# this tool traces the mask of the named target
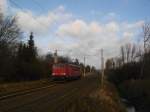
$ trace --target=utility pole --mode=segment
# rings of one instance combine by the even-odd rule
[[[83,73],[84,71],[83,75],[85,78],[85,55],[84,58],[84,70]]]
[[[54,57],[54,63],[57,64],[58,62],[57,50],[55,50]]]
[[[92,71],[92,67],[90,65],[90,74]]]
[[[103,49],[101,49],[101,72],[100,70],[101,78],[101,86],[103,89],[104,85],[104,60],[103,53]]]

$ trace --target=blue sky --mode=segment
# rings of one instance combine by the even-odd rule
[[[142,26],[144,23],[149,21],[150,17],[150,12],[149,14],[150,6],[150,0],[0,0],[0,5],[3,12],[7,15],[11,14],[17,17],[17,23],[20,28],[24,33],[26,38],[24,39],[26,42],[31,31],[34,33],[35,39],[35,43],[39,50],[40,54],[44,54],[50,51],[52,52],[56,49],[60,50],[59,54],[64,55],[68,55],[73,58],[77,58],[83,61],[83,57],[90,54],[98,56],[96,57],[92,56],[88,57],[87,64],[95,65],[98,69],[100,65],[99,55],[100,56],[99,50],[102,48],[104,49],[104,54],[106,59],[115,56],[119,54],[120,46],[130,43],[131,44],[141,44],[142,37],[141,36]]]
[[[132,21],[135,21],[143,19],[149,19],[150,17],[150,12],[149,14],[150,6],[150,1],[148,0],[43,0],[14,0],[15,2],[16,3],[23,8],[30,10],[37,14],[46,13],[50,10],[52,10],[61,5],[63,5],[67,10],[71,12],[77,16],[81,17],[87,20],[95,19],[97,20],[101,18],[97,15],[96,17],[92,17],[91,14],[92,12],[99,13],[99,16],[102,16],[108,13],[114,13],[118,15],[120,20]],[[13,5],[15,4],[10,3]]]

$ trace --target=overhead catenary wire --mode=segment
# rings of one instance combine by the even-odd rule
[[[18,2],[17,4],[14,0],[9,0],[11,3],[20,9],[24,12],[26,12],[25,8],[24,10],[19,4],[18,6]],[[37,5],[41,10],[41,12],[44,12],[45,11],[45,7],[44,9],[40,4],[40,3],[35,0],[30,0],[35,3],[36,7]],[[35,19],[37,23],[41,24],[41,27],[46,28],[50,28],[48,26],[38,21],[36,20],[38,19]],[[59,34],[54,34],[54,36],[60,39],[63,41],[65,41],[65,39],[63,38],[59,38],[58,35]],[[58,23],[55,21],[52,22],[56,25]],[[49,32],[51,32],[53,35],[54,31],[53,33],[50,29]],[[43,13],[39,13],[42,15],[43,15]],[[32,31],[31,30],[31,32],[32,32]]]
[[[22,6],[21,6],[13,0],[9,0],[10,2],[11,3],[16,7],[18,8],[24,12],[28,11],[24,9],[23,10]],[[36,20],[38,19],[35,19],[35,20],[36,22],[42,25],[41,26],[41,27],[48,28],[48,26]],[[32,32],[32,31],[31,30],[31,32]]]
[[[35,0],[30,0],[32,1],[42,10],[40,11],[45,11],[45,7],[44,9],[40,4],[40,3]]]
[[[17,2],[13,0],[9,0],[10,2],[11,3],[16,7],[23,11],[24,12],[28,11],[26,10],[23,8],[22,9],[22,5],[21,7]],[[39,4],[40,3],[35,0],[30,0],[34,2],[36,6],[37,6],[42,10],[40,11],[45,11],[45,9]],[[36,20],[38,19],[35,19],[37,23],[41,24],[41,27],[48,28],[48,26],[38,21]],[[84,56],[85,58],[87,57],[98,56],[96,55],[89,55],[85,54]],[[73,51],[71,50],[64,50],[66,51],[70,52],[69,53]],[[59,51],[65,51],[63,50],[56,50]],[[65,40],[62,38],[60,38],[64,40],[63,41]],[[54,23],[56,23],[55,20]],[[51,30],[50,32],[52,32]],[[56,36],[58,36],[57,34]],[[31,32],[32,32],[32,31],[31,30]],[[82,56],[83,56],[83,55],[82,54]]]
[[[10,2],[11,3],[15,6],[21,9],[22,11],[23,9],[23,8],[15,2],[13,0],[9,0]]]

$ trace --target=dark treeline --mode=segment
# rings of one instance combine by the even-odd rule
[[[37,49],[34,42],[34,36],[32,32],[27,38],[29,38],[27,42],[21,42],[23,35],[16,23],[16,18],[8,17],[4,17],[1,13],[0,15],[0,82],[19,81],[33,80],[37,80],[43,78],[47,78],[51,76],[52,68],[52,66],[54,62],[54,57],[52,53],[49,53],[43,56],[39,56],[38,53]],[[62,56],[58,56],[59,63],[71,63],[82,66],[81,67],[81,69],[83,72],[84,64],[79,62],[78,59],[72,60],[70,59],[72,58]],[[87,67],[86,65],[86,72],[90,72],[91,70],[95,70],[95,68],[88,65]]]
[[[46,64],[45,60],[39,58],[38,55],[35,45],[34,46],[33,34],[31,33],[30,37],[27,43],[21,43],[22,35],[22,33],[16,23],[16,18],[10,17],[4,17],[1,13],[0,20],[0,82],[11,81],[15,81],[30,80],[39,79],[47,76],[49,72],[47,62]]]
[[[112,58],[107,60],[106,65],[106,71],[105,71],[109,80],[115,84],[119,90],[121,94],[121,96],[127,99],[134,105],[137,110],[137,112],[149,112],[150,108],[150,64],[150,24],[145,24],[143,27],[143,35],[142,39],[144,40],[144,48],[143,48],[139,45],[127,44],[121,47],[120,51],[120,55],[117,57]]]

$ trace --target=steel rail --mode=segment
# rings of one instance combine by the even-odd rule
[[[47,88],[49,88],[53,87],[57,85],[56,83],[50,83],[50,85],[47,85],[42,87],[38,87],[30,89],[26,89],[22,91],[16,92],[11,93],[6,95],[0,96],[0,100],[8,99],[9,98],[19,96],[28,94],[34,92]]]

